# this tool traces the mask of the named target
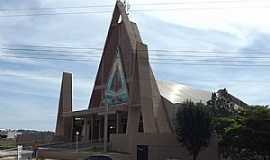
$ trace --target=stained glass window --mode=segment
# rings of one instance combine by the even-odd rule
[[[104,96],[105,103],[111,106],[114,105],[125,103],[128,101],[128,97],[125,78],[121,61],[120,52],[118,48],[117,47],[116,54],[113,65],[111,69],[110,75],[108,80],[107,83],[105,93],[105,98]]]

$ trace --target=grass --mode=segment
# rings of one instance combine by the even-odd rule
[[[16,141],[13,139],[0,139],[0,150],[10,149],[11,148],[16,148]]]
[[[91,152],[89,153],[93,152],[91,153],[99,152],[97,153],[103,152],[103,148],[98,148],[94,146],[94,147],[87,148],[79,151],[82,152]]]

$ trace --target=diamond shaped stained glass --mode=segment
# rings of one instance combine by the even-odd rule
[[[110,75],[108,80],[107,83],[105,92],[104,103],[109,105],[110,106],[111,106],[128,102],[128,97],[126,83],[125,77],[121,61],[120,52],[118,48],[117,47],[116,54],[113,65],[111,69]]]

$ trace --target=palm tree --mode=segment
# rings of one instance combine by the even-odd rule
[[[181,108],[177,111],[176,120],[176,134],[179,142],[180,142],[186,147],[189,152],[193,157],[193,160],[196,160],[201,150],[209,145],[209,143],[212,131],[211,118],[210,113],[206,106],[202,103],[196,103],[196,104],[190,101],[186,101]]]

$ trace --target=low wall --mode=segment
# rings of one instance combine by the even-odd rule
[[[128,146],[129,145],[128,142],[128,136],[125,134],[111,134],[110,136],[111,146],[111,150],[114,151],[118,152],[129,153]]]
[[[148,159],[151,160],[165,160],[169,159],[178,160],[192,160],[192,158],[188,153],[185,148],[184,148],[180,145],[150,145],[148,148]]]
[[[37,155],[39,159],[53,159],[70,160],[82,160],[88,157],[89,155],[89,153],[78,153],[70,151],[58,150],[39,149]]]
[[[148,159],[151,160],[171,160],[169,159],[178,160],[192,160],[192,157],[185,148],[181,145],[165,145],[159,146],[151,145],[149,146],[148,147]],[[210,146],[206,149],[201,151],[197,159],[198,160],[219,160],[217,150],[214,149],[213,146]]]
[[[16,141],[17,145],[30,145],[30,146],[34,143],[40,144],[44,144],[51,143],[53,139],[53,135],[47,135],[44,133],[45,134],[40,134],[36,133],[34,134],[28,133],[30,134],[26,133],[28,134],[23,134],[19,135],[16,137]]]
[[[138,145],[160,145],[177,144],[177,142],[176,138],[174,134],[155,134],[143,133],[139,133],[134,135],[133,135],[132,139],[129,139],[129,136],[125,134],[112,134],[110,135],[111,145],[113,151],[129,153],[136,153],[137,144]]]
[[[148,147],[148,156],[149,160],[166,160],[171,158],[172,159],[173,158],[181,160],[192,160],[192,157],[183,146],[178,143],[175,135],[173,134],[156,134],[138,133],[131,139],[129,139],[128,135],[124,134],[117,134],[119,135],[113,134],[111,136],[111,143],[112,151],[123,152],[132,154],[134,159],[137,159],[137,145],[147,145]],[[218,160],[218,150],[216,138],[213,136],[210,142],[209,147],[202,150],[200,154],[199,155],[198,160]]]

